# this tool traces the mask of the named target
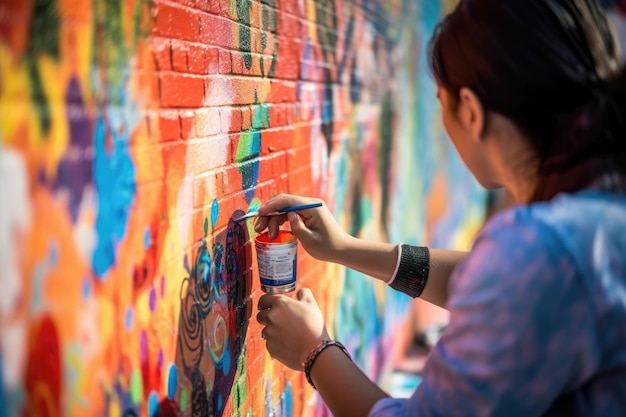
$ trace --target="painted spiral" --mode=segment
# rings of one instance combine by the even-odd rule
[[[192,291],[189,287],[190,281],[188,278],[183,281],[183,285],[181,289],[181,298],[183,297],[183,293],[186,287],[187,290],[182,301],[181,310],[178,341],[184,367],[188,374],[194,370],[199,366],[203,353],[204,325],[199,308]]]
[[[205,319],[211,310],[213,302],[212,288],[214,285],[212,278],[211,258],[204,240],[197,253],[196,260],[192,273],[191,281],[198,307],[198,310],[202,319]]]
[[[220,364],[223,360],[225,351],[227,347],[227,343],[228,331],[226,323],[222,315],[216,316],[209,334],[212,335],[208,337],[208,349],[212,359],[215,364]]]

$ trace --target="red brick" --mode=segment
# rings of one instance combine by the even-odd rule
[[[232,70],[232,63],[231,54],[229,51],[219,50],[219,72],[222,74],[230,74]]]
[[[218,198],[217,177],[215,172],[210,172],[207,174],[193,178],[193,207],[198,208],[202,207],[206,204],[214,199]]]
[[[187,59],[188,71],[193,74],[208,74],[208,64],[206,55],[208,51],[208,48],[202,45],[190,44],[187,50]]]
[[[199,107],[203,104],[204,96],[204,81],[201,77],[174,73],[164,73],[160,75],[160,93],[161,103],[163,107]]]
[[[261,28],[262,26],[262,19],[263,15],[262,14],[262,5],[259,3],[253,1],[252,3],[251,1],[250,16],[250,26],[253,28]]]
[[[261,33],[260,29],[254,28],[250,28],[250,46],[251,52],[256,53],[260,53],[262,52],[262,48]],[[266,48],[272,44],[268,43],[267,42],[266,47]]]
[[[301,43],[290,38],[282,37],[280,39],[280,53],[278,54],[275,71],[275,77],[277,78],[289,80],[297,80],[300,76],[300,71]]]
[[[196,137],[195,128],[195,115],[194,111],[189,110],[185,110],[180,112],[180,116],[181,136],[183,139],[194,138]]]
[[[217,46],[228,49],[236,49],[237,47],[234,42],[233,35],[238,30],[237,23],[225,18],[205,13],[201,13],[199,17],[200,38],[200,42],[208,45]]]
[[[185,167],[188,172],[192,172],[196,174],[203,173],[226,166],[232,160],[231,155],[229,139],[227,136],[220,136],[209,139],[197,140],[187,142],[188,146],[185,161]]]
[[[222,170],[218,170],[220,171],[216,171],[215,176],[216,174],[216,187],[217,193],[216,195],[221,198],[224,194],[223,188],[224,176],[224,171]]]
[[[302,188],[301,186],[303,183],[302,178],[302,174],[303,170],[298,170],[296,171],[290,171],[290,174],[286,180],[280,179],[279,181],[278,188],[281,193],[290,193],[297,194],[302,192]]]
[[[177,142],[164,145],[162,149],[163,162],[164,172],[166,180],[173,178],[183,178],[185,171],[185,159],[186,147],[185,143]]]
[[[160,137],[160,141],[178,140],[181,136],[179,116],[177,111],[165,110],[160,112],[159,119],[159,129],[158,133]]]
[[[167,71],[172,69],[171,56],[171,42],[169,39],[153,37],[150,41],[151,43],[151,49],[153,52],[157,70]]]
[[[236,12],[236,8],[235,3],[231,0],[211,0],[216,4],[216,8],[219,4],[219,9],[218,14],[223,17],[231,19],[236,19],[237,17]]]
[[[204,227],[204,223],[207,218],[210,223],[210,215],[207,215],[202,208],[194,209],[191,214],[191,224],[190,237],[192,242],[194,242],[191,248],[192,252],[196,252],[198,248],[199,243],[205,236]],[[207,232],[211,233],[210,228]]]
[[[272,197],[271,190],[271,181],[267,181],[269,182],[258,182],[257,187],[255,195],[260,200],[264,202],[268,200]]]
[[[211,106],[240,105],[252,104],[255,103],[255,92],[261,89],[266,80],[255,78],[225,77],[216,77],[206,79],[206,97],[205,104]],[[295,96],[295,87],[294,89],[294,98]]]
[[[293,129],[283,129],[279,130],[272,129],[262,131],[262,155],[266,155],[272,153],[286,150],[292,147],[294,131]]]
[[[187,45],[183,42],[173,40],[171,45],[172,49],[172,67],[174,71],[182,72],[186,73],[188,70],[188,64]]]
[[[289,82],[277,80],[272,80],[271,83],[270,93],[267,102],[272,103],[278,103],[282,102],[287,103],[295,103],[296,97],[295,82]]]
[[[231,70],[233,74],[243,74],[244,68],[244,62],[242,54],[238,51],[231,51],[231,60],[232,66]]]
[[[290,149],[288,156],[288,164],[289,172],[291,173],[300,168],[304,166],[310,165],[310,146],[298,147],[300,148]]]
[[[196,127],[196,133],[198,137],[203,137],[215,135],[220,133],[220,116],[218,108],[205,108],[197,111],[195,115]]]
[[[219,74],[219,56],[220,50],[217,48],[208,48],[205,52],[204,56],[205,62],[204,67],[205,65],[205,74]]]
[[[292,176],[285,175],[281,177],[276,179],[276,190],[277,194],[288,193],[290,193],[290,184],[289,180]],[[303,192],[301,195],[305,195]]]
[[[242,117],[242,121],[241,130],[244,131],[248,130],[251,128],[252,120],[252,113],[250,107],[242,107],[241,109]]]
[[[262,183],[270,180],[273,178],[272,174],[272,170],[273,164],[272,158],[260,160],[259,167],[258,182]]]
[[[203,0],[208,2],[209,3],[208,10],[211,14],[219,15],[221,10],[220,0]]]
[[[215,229],[218,230],[222,229],[228,226],[228,223],[232,214],[236,209],[235,199],[230,198],[225,198],[218,201],[219,209],[218,218],[216,224]],[[206,213],[210,215],[210,212]]]
[[[224,196],[227,196],[233,194],[242,189],[242,180],[241,175],[236,166],[230,166],[225,168],[222,172],[223,173],[222,180],[223,192]]]
[[[292,60],[286,57],[279,57],[276,62],[274,77],[289,80],[298,80],[300,72],[300,64],[299,60]]]
[[[220,111],[220,124],[222,133],[229,133],[240,132],[242,127],[242,114],[240,108],[221,108]]]
[[[286,125],[286,114],[284,109],[284,105],[280,104],[269,105],[269,123],[270,127],[281,127]]]
[[[200,28],[198,12],[194,10],[168,4],[156,3],[153,14],[154,16],[152,32],[156,34],[167,37],[186,40],[195,41],[199,41]]]
[[[301,17],[304,16],[304,9],[298,6],[302,3],[294,1],[287,0],[281,2],[279,10],[279,14],[289,14]]]
[[[194,9],[202,10],[203,11],[207,12],[211,11],[211,4],[215,1],[213,0],[176,0],[176,1]],[[168,0],[171,1],[173,0]]]
[[[272,164],[272,176],[277,177],[283,174],[288,173],[288,165],[287,154],[284,152],[282,152],[277,154],[271,158]]]
[[[170,0],[170,1],[181,4],[181,5],[186,6],[192,8],[197,8],[197,6],[198,0]]]
[[[300,39],[302,34],[302,25],[300,20],[295,16],[285,13],[277,13],[277,32],[281,37],[285,37],[294,39],[296,38]]]

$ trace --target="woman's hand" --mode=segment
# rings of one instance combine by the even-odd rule
[[[275,295],[265,294],[259,300],[258,306],[260,311],[257,315],[257,320],[260,324],[265,326],[262,331],[262,336],[266,342],[266,347],[271,356],[290,368],[301,371],[309,353],[322,341],[329,339],[321,312],[315,299],[310,289],[304,288],[297,293],[297,299],[286,295]]]
[[[318,208],[308,209],[279,216],[265,216],[268,214],[291,206],[321,202],[321,200],[317,199],[286,194],[281,194],[267,202],[258,209],[259,216],[255,225],[255,230],[260,233],[267,228],[272,240],[277,236],[280,225],[288,220],[291,226],[291,230],[307,252],[316,259],[324,261],[338,262],[340,257],[340,251],[346,248],[352,237],[341,228],[326,205]]]

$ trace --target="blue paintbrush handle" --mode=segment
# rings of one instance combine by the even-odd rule
[[[276,212],[275,214],[283,214],[289,212],[303,210],[313,208],[320,207],[324,204],[320,203],[313,203],[311,204],[299,205],[288,207]]]
[[[311,203],[313,204],[298,205],[285,208],[279,211],[273,212],[267,215],[269,216],[273,216],[285,214],[289,212],[303,210],[312,208],[321,207],[324,203]],[[246,214],[234,220],[234,221],[238,222],[245,219],[258,216],[258,211],[254,211]]]

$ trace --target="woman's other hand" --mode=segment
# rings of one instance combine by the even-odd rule
[[[263,326],[262,335],[266,342],[266,347],[271,356],[290,368],[301,371],[309,353],[322,341],[329,339],[324,323],[324,319],[317,303],[310,289],[304,288],[297,293],[296,298],[285,295],[275,295],[265,294],[259,300],[258,306],[260,311],[257,315],[257,321]]]
[[[307,209],[278,216],[267,216],[267,214],[284,209],[291,206],[322,202],[318,199],[286,194],[282,194],[266,202],[258,210],[259,216],[255,224],[255,230],[260,233],[267,228],[272,240],[277,236],[280,225],[286,221],[290,223],[292,231],[307,252],[318,260],[334,262],[339,261],[341,251],[346,248],[349,241],[352,237],[341,228],[326,205],[317,208]]]

